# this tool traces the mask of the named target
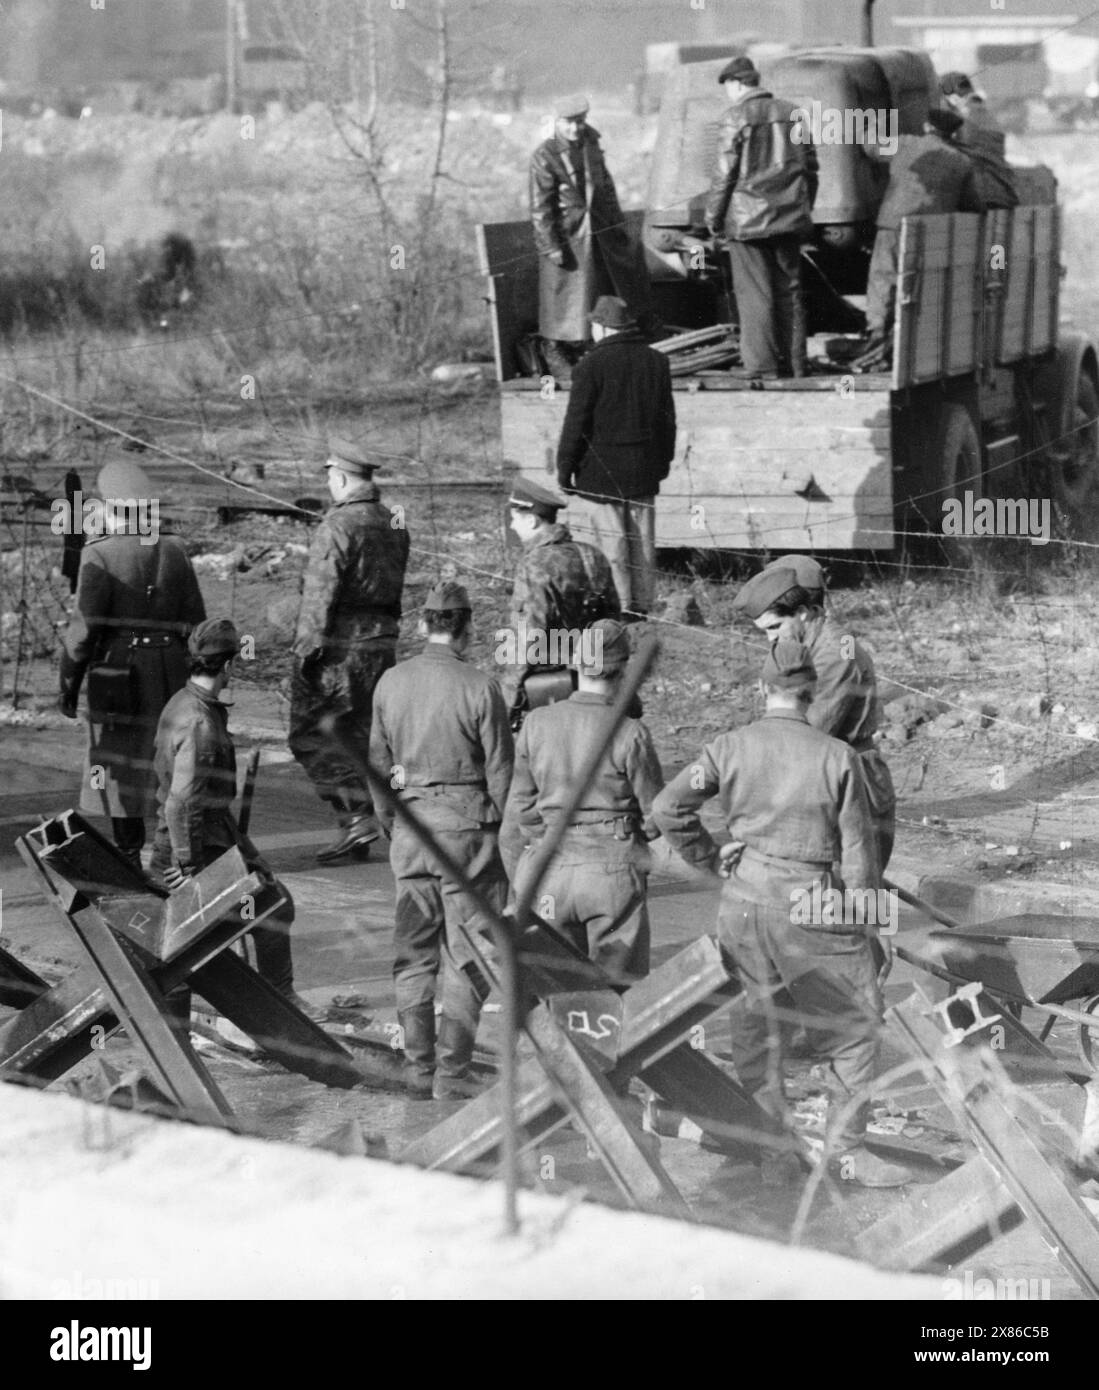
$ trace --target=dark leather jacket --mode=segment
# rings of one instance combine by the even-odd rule
[[[813,230],[811,211],[817,188],[817,158],[806,125],[795,119],[796,107],[762,89],[754,89],[730,106],[719,127],[719,155],[705,210],[705,224],[712,234],[721,234],[730,240],[747,241],[786,235],[810,236]],[[795,126],[803,142],[795,138]]]
[[[532,225],[536,249],[543,256],[555,251],[568,252],[571,238],[579,232],[590,207],[593,233],[612,229],[625,238],[624,223],[613,180],[606,168],[597,130],[586,126],[580,145],[584,168],[584,191],[580,189],[570,161],[568,143],[554,136],[540,144],[533,153],[530,168],[530,201]]]
[[[216,697],[190,681],[165,706],[157,728],[155,762],[158,785],[159,825],[167,827],[174,860],[182,866],[199,867],[207,860],[210,848],[227,848],[239,841],[230,811],[236,792],[236,764],[234,746],[227,727],[228,707]]]

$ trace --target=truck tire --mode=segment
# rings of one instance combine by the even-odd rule
[[[973,493],[974,499],[983,495],[982,463],[980,439],[971,415],[965,407],[956,403],[944,403],[940,410],[935,456],[938,462],[939,492],[940,503],[952,498],[964,503],[965,492]],[[949,535],[943,530],[942,534],[942,548],[951,564],[965,568],[979,567],[987,558],[987,543],[980,537]],[[934,507],[936,498],[928,499]]]
[[[1051,479],[1053,500],[1061,527],[1069,538],[1090,541],[1099,540],[1099,388],[1090,372],[1083,366],[1076,376],[1071,434],[1066,439],[1054,442],[1051,451]]]

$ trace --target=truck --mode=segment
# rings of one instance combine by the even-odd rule
[[[1060,327],[1060,216],[1052,174],[1040,167],[1015,170],[1022,201],[1014,210],[906,218],[901,230],[892,365],[866,374],[823,367],[859,330],[876,214],[888,176],[888,161],[857,138],[818,142],[820,174],[812,240],[802,250],[811,350],[823,371],[802,378],[751,384],[712,364],[674,377],[678,430],[676,454],[656,506],[657,547],[740,551],[889,552],[920,535],[932,538],[965,564],[988,552],[973,537],[943,537],[945,508],[999,500],[1046,499],[1063,535],[1099,540],[1099,353],[1089,336]],[[716,61],[685,65],[670,73],[661,111],[646,209],[625,214],[647,263],[655,311],[674,333],[718,334],[729,313],[717,256],[700,254],[698,237],[723,105]],[[477,230],[493,331],[504,456],[519,472],[550,484],[568,394],[549,378],[529,375],[522,343],[537,331],[538,262],[528,222],[484,224]],[[761,63],[762,85],[811,113],[837,112],[854,125],[873,111],[894,122],[896,134],[916,134],[938,97],[938,78],[927,54],[915,49],[821,47],[783,54]]]

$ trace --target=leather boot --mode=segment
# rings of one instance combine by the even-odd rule
[[[317,852],[316,859],[323,864],[328,864],[352,854],[361,862],[369,857],[369,844],[380,837],[381,830],[371,812],[361,812],[353,816],[341,817],[341,831],[334,841]]]
[[[434,1080],[433,1096],[437,1100],[454,1100],[470,1098],[480,1093],[484,1086],[472,1073],[470,1068],[475,1040],[475,1031],[471,1031],[467,1023],[445,1015],[440,1019],[437,1054],[437,1068]]]
[[[552,340],[545,340],[543,346],[545,360],[550,373],[558,384],[567,384],[571,382],[572,372],[572,364],[560,343]]]
[[[431,1098],[435,1065],[435,1015],[433,1002],[427,1002],[398,1012],[398,1020],[402,1028],[404,1043],[404,1081],[410,1092],[418,1098]]]

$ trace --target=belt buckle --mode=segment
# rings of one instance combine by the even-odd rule
[[[616,841],[624,842],[629,841],[632,837],[632,833],[629,827],[629,822],[627,817],[623,816],[616,818],[613,822],[613,835]]]

